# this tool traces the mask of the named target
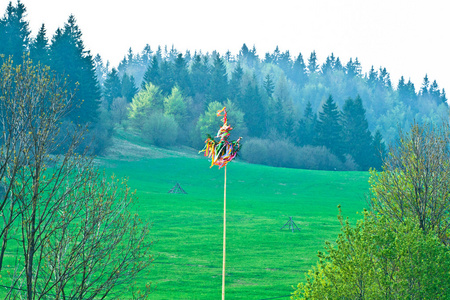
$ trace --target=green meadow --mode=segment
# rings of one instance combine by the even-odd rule
[[[334,241],[340,228],[337,218],[338,211],[337,206],[341,204],[344,215],[354,220],[360,217],[357,213],[367,207],[365,197],[368,191],[368,172],[347,172],[317,171],[269,167],[234,161],[227,166],[227,234],[226,299],[263,299],[290,295],[297,283],[305,279],[305,273],[315,264],[317,251],[322,250],[325,241]],[[209,168],[210,162],[191,149],[177,151],[138,146],[120,145],[120,150],[98,160],[100,168],[119,177],[127,177],[129,186],[137,191],[137,208],[140,216],[152,224],[151,237],[153,242],[152,251],[155,256],[150,271],[142,276],[142,282],[151,281],[154,288],[151,299],[219,299],[221,292],[223,214],[224,169]],[[300,231],[279,230],[292,216]],[[168,192],[177,182],[188,194],[169,194]]]

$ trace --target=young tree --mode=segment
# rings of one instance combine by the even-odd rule
[[[383,172],[371,171],[370,185],[371,187],[370,202],[373,210],[394,221],[404,222],[408,219],[417,223],[424,233],[435,231],[444,244],[450,243],[449,234],[450,218],[449,214],[450,208],[450,163],[450,151],[449,147],[450,141],[448,126],[444,125],[434,128],[430,125],[419,125],[414,123],[408,132],[400,131],[398,145],[391,147],[388,155],[383,164]]]
[[[450,286],[450,253],[446,247],[442,245],[434,235],[424,235],[417,225],[409,220],[404,223],[393,222],[382,216],[374,215],[364,211],[364,220],[359,220],[355,226],[351,226],[347,218],[344,222],[341,212],[338,217],[341,224],[341,232],[334,245],[328,241],[325,246],[326,252],[318,254],[319,260],[316,267],[309,271],[306,283],[300,283],[292,298],[297,299],[439,299],[447,297]]]
[[[151,83],[148,83],[139,93],[135,95],[129,108],[129,118],[133,126],[141,130],[144,120],[150,116],[154,112],[158,112],[163,113],[164,107],[164,98],[161,93],[160,89]]]
[[[176,85],[172,90],[171,95],[170,95],[164,99],[164,113],[167,115],[172,115],[177,122],[178,126],[184,126],[185,121],[187,116],[187,105],[182,93]]]
[[[133,197],[126,185],[117,180],[109,181],[93,166],[93,158],[78,150],[84,134],[84,129],[62,132],[64,118],[70,110],[73,94],[67,91],[65,81],[59,81],[47,67],[33,66],[30,59],[15,67],[9,59],[0,69],[0,86],[2,86],[0,100],[0,125],[2,129],[0,180],[5,189],[0,199],[0,209],[2,217],[0,268],[3,286],[8,286],[6,298],[33,299],[91,299],[123,294],[133,281],[141,275],[151,261],[148,251],[148,225],[142,224],[132,207]],[[16,257],[13,267],[3,265],[5,253]],[[67,140],[63,144],[61,138]]]
[[[222,104],[218,102],[213,102],[208,105],[208,109],[199,117],[197,124],[197,129],[199,133],[199,138],[205,140],[208,134],[215,135],[218,127],[219,129],[223,124],[221,119],[217,117],[217,111],[221,110],[225,105],[227,108],[228,116],[228,123],[234,125],[234,128],[232,132],[232,136],[241,136],[245,135],[247,129],[244,122],[244,116],[243,112],[236,107],[230,100]]]

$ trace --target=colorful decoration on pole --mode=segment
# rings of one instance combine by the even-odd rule
[[[228,139],[230,132],[234,128],[227,124],[227,114],[226,107],[223,107],[223,109],[218,111],[217,116],[222,116],[223,112],[223,125],[219,130],[215,138],[219,138],[221,139],[217,142],[211,135],[207,134],[207,138],[205,142],[205,148],[198,153],[204,152],[204,156],[212,158],[211,167],[215,165],[219,166],[219,169],[227,165],[227,163],[231,161],[235,158],[237,154],[240,149],[240,143],[241,137],[235,141],[228,141]]]
[[[222,300],[225,300],[225,277],[226,255],[226,203],[227,171],[226,165],[235,158],[240,148],[240,143],[241,138],[235,141],[230,142],[228,139],[230,132],[233,128],[227,124],[227,116],[226,107],[223,107],[223,109],[218,111],[217,116],[222,116],[223,112],[223,124],[217,133],[216,138],[221,138],[218,142],[208,134],[204,149],[198,153],[205,152],[203,155],[212,159],[211,167],[215,165],[219,166],[219,169],[225,166],[224,173],[224,203],[223,226],[223,256],[222,279]]]

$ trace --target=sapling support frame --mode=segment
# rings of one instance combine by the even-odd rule
[[[289,217],[289,220],[280,230],[284,229],[287,225],[290,231],[291,229],[293,233],[296,228],[299,232],[300,230],[298,226],[297,226],[293,220],[293,217]]]

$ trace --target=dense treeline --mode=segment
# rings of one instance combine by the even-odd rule
[[[242,157],[250,162],[292,167],[331,169],[366,169],[380,166],[380,157],[384,152],[384,143],[395,140],[398,127],[405,128],[415,120],[420,123],[441,121],[447,118],[448,109],[445,91],[426,77],[418,91],[412,82],[402,77],[396,85],[392,84],[388,71],[384,68],[372,68],[368,74],[363,74],[360,62],[355,58],[345,63],[332,54],[321,64],[314,51],[305,59],[301,53],[293,55],[288,51],[282,52],[277,46],[273,52],[260,57],[255,47],[250,49],[244,44],[238,54],[224,53],[180,52],[173,47],[152,49],[148,44],[140,53],[134,53],[131,48],[117,68],[110,68],[109,63],[104,63],[100,55],[93,57],[85,50],[75,18],[71,16],[63,28],[57,30],[49,43],[44,24],[35,39],[31,38],[27,23],[24,19],[25,8],[19,1],[16,8],[10,3],[0,25],[0,37],[7,42],[0,47],[0,53],[17,56],[29,50],[32,59],[48,65],[61,74],[69,75],[69,81],[77,85],[81,105],[74,115],[79,121],[95,123],[105,143],[115,127],[133,131],[150,143],[163,146],[178,144],[201,147],[205,133],[214,133],[220,120],[214,119],[214,110],[224,105],[230,106],[230,123],[235,125],[234,134],[245,136]]]
[[[106,128],[100,120],[101,88],[98,82],[93,57],[83,44],[81,31],[76,23],[75,17],[71,14],[66,23],[54,33],[50,40],[47,36],[47,31],[44,23],[36,36],[32,37],[26,17],[26,8],[19,0],[16,5],[9,3],[3,16],[0,20],[0,53],[3,57],[4,63],[10,56],[16,66],[29,58],[36,64],[49,66],[58,76],[62,80],[66,80],[69,93],[75,92],[74,100],[69,113],[64,119],[63,132],[74,132],[78,125],[88,125],[90,129],[90,134],[86,136],[85,143],[79,147],[83,147],[92,142],[92,150],[98,153],[106,148],[111,131]],[[65,137],[60,137],[62,141]]]
[[[282,53],[277,47],[273,53],[266,53],[263,59],[258,56],[255,47],[251,50],[244,44],[236,57],[228,51],[224,56],[216,52],[210,53],[192,52],[181,53],[174,48],[159,47],[153,52],[148,44],[141,53],[136,54],[130,49],[116,70],[108,71],[97,56],[98,69],[106,82],[119,82],[121,77],[132,77],[141,85],[141,93],[150,84],[158,88],[163,97],[170,97],[175,90],[183,103],[183,123],[177,123],[180,128],[179,132],[184,139],[176,140],[197,147],[206,131],[201,128],[209,111],[221,106],[214,103],[231,103],[243,115],[241,133],[247,136],[243,152],[244,159],[253,162],[283,166],[329,169],[364,169],[381,166],[380,154],[384,153],[384,141],[390,142],[395,139],[398,128],[404,128],[415,120],[420,123],[441,121],[446,118],[448,110],[445,91],[439,89],[436,81],[430,82],[427,76],[417,93],[413,83],[401,78],[395,88],[391,82],[389,74],[384,67],[376,71],[373,66],[369,74],[363,74],[358,59],[351,59],[345,64],[332,54],[320,65],[314,51],[305,62],[301,53],[294,57],[287,51]],[[110,94],[111,87],[105,85],[104,94]],[[161,106],[161,113],[171,115]]]

